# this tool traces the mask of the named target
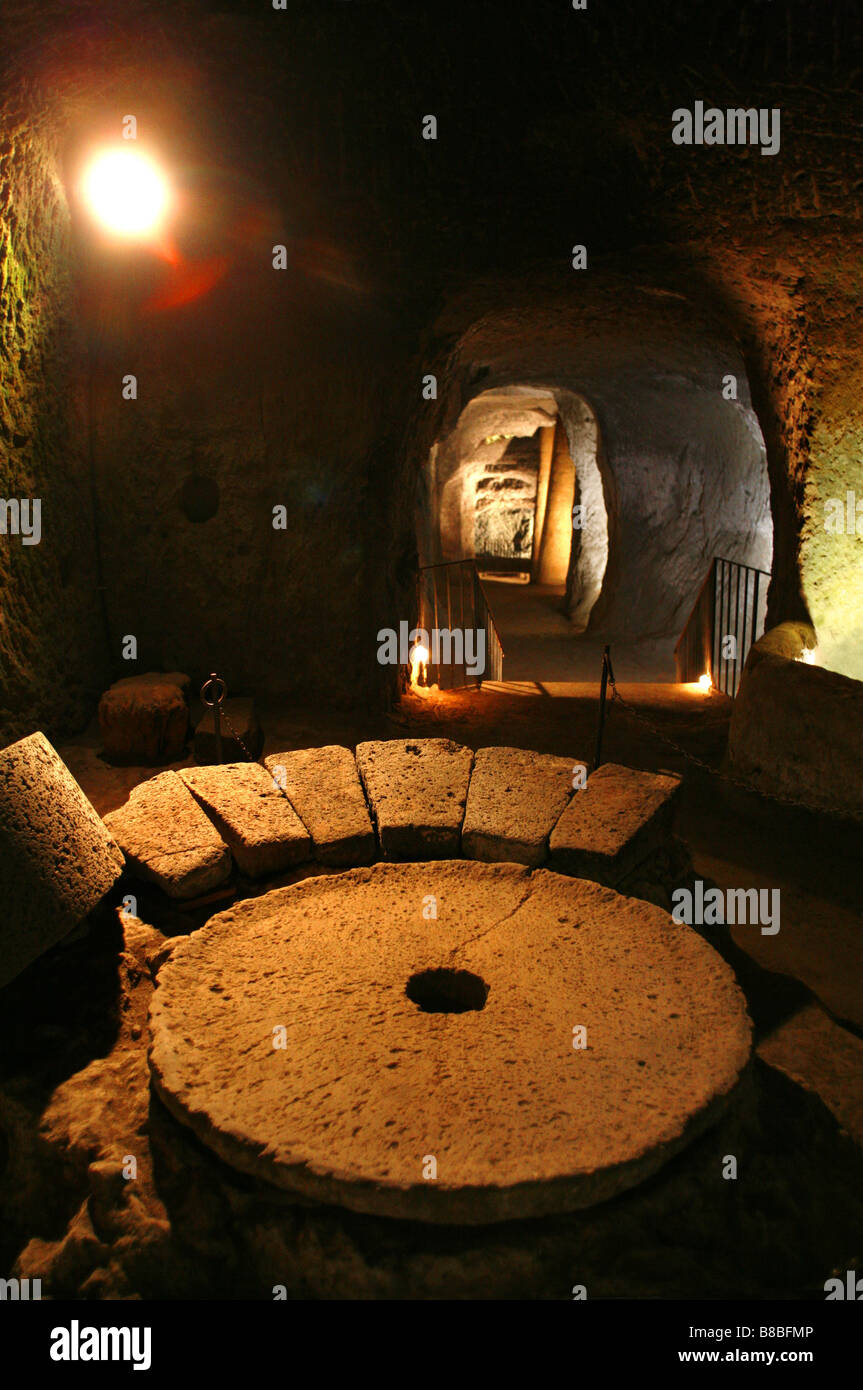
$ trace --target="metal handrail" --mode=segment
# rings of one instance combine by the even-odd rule
[[[743,667],[753,642],[757,640],[762,577],[769,580],[769,573],[747,564],[717,555],[713,560],[674,651],[679,681],[697,680],[707,672],[716,687],[734,698],[738,690]],[[725,656],[722,649],[723,638],[730,636],[735,640],[735,656]]]
[[[418,626],[464,631],[471,627],[486,632],[486,661],[484,671],[478,675],[467,673],[465,663],[448,665],[428,663],[428,683],[451,689],[488,680],[502,680],[504,648],[473,556],[419,567],[417,589]],[[448,576],[444,594],[439,593],[436,572],[448,571],[458,567],[461,572],[457,589],[460,621],[454,624],[453,606],[455,595]],[[434,610],[434,624],[423,621],[429,595],[423,591],[422,577],[433,573],[431,602]],[[444,612],[438,613],[439,600]],[[469,578],[465,584],[466,571]]]

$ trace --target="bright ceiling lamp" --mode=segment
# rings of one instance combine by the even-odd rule
[[[154,161],[134,149],[120,147],[105,150],[97,154],[86,167],[82,183],[83,198],[92,215],[108,231],[126,238],[147,239],[159,231],[170,201],[169,187],[166,179]]]

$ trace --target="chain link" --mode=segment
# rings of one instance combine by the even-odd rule
[[[224,707],[220,703],[220,714],[227,726],[230,733],[244,752],[249,763],[253,763],[264,768],[270,777],[276,790],[288,803],[294,810],[286,788],[282,786],[266,767],[263,752],[258,760],[253,757],[238,732],[234,727]]]
[[[691,753],[657,727],[623,698],[618,689],[613,675],[609,671],[609,682],[612,692],[612,704],[616,703],[635,720],[677,753],[687,762],[719,780],[746,792],[786,807],[791,807],[820,815],[832,814],[843,820],[863,826],[863,817],[834,802],[826,802],[820,806],[764,789],[741,777],[718,769]]]
[[[240,735],[235,729],[222,703],[219,708],[220,716],[226,724],[232,736],[239,745],[245,754],[248,762],[259,762],[263,766],[263,760],[257,760],[253,758]]]

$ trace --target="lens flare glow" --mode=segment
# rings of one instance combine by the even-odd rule
[[[83,197],[92,215],[103,227],[117,235],[130,238],[145,238],[156,233],[160,227],[170,202],[168,182],[153,160],[135,150],[120,147],[105,150],[96,155],[85,170],[82,183]]]
[[[700,690],[706,693],[709,693],[712,687],[712,681],[709,673],[704,673],[699,679],[697,683]]]
[[[411,686],[415,689],[422,689],[427,678],[427,667],[430,656],[428,649],[422,644],[417,642],[412,649],[409,656]]]

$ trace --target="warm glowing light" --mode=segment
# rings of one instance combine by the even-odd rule
[[[712,688],[712,681],[709,673],[704,673],[699,679],[697,683],[700,690],[708,694]]]
[[[807,664],[816,664],[817,660],[817,648],[804,648],[797,660]]]
[[[83,196],[93,216],[108,230],[122,237],[144,238],[154,235],[161,226],[170,201],[168,183],[158,167],[151,159],[135,150],[123,147],[103,151],[94,158],[85,171],[82,183]]]
[[[424,680],[427,676],[427,666],[430,654],[425,646],[417,642],[409,654],[411,678],[411,686],[419,687],[421,673]]]

